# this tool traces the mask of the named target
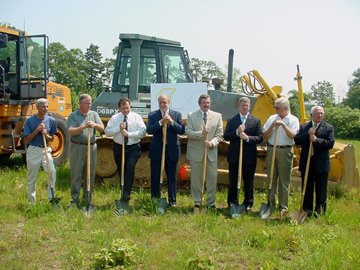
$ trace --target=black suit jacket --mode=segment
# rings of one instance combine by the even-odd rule
[[[185,133],[185,127],[183,122],[181,113],[173,110],[169,109],[169,115],[174,121],[173,125],[167,124],[167,139],[166,152],[171,153],[169,157],[171,161],[177,161],[181,155],[180,144],[178,137],[178,134],[181,135]],[[149,154],[149,158],[160,161],[161,159],[163,142],[162,141],[163,134],[162,127],[159,123],[163,116],[160,110],[150,112],[148,115],[147,133],[153,135],[152,140],[150,144]]]
[[[245,132],[249,137],[249,142],[243,141],[243,164],[256,164],[257,160],[257,149],[256,144],[263,142],[263,134],[260,119],[250,114],[249,114],[246,121],[245,126]],[[227,120],[227,123],[224,135],[224,139],[231,142],[228,149],[227,159],[228,163],[239,163],[240,139],[236,134],[236,130],[241,124],[241,119],[239,113],[232,118]]]
[[[334,133],[334,127],[326,122],[322,121],[317,128],[315,135],[317,139],[315,143],[313,143],[314,154],[312,157],[312,164],[314,164],[317,172],[320,173],[330,172],[330,161],[329,150],[333,148],[335,142]],[[296,145],[302,145],[302,152],[301,150],[299,169],[300,171],[306,167],[306,163],[308,155],[310,144],[309,135],[308,130],[313,126],[311,121],[301,125],[298,133],[294,139]]]

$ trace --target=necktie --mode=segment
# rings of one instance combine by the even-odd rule
[[[245,125],[246,117],[244,116],[242,116],[241,119],[243,125]]]
[[[126,123],[126,125],[125,129],[128,131],[128,128],[127,117],[125,114],[124,119],[124,121],[122,121]],[[126,137],[124,138],[125,142],[125,145],[129,144],[128,143],[128,137]]]
[[[207,113],[204,113],[203,120],[206,126],[207,118]]]

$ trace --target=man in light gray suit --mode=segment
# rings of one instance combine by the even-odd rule
[[[206,205],[212,208],[215,208],[215,194],[217,183],[217,163],[218,151],[217,146],[222,139],[223,131],[223,123],[221,114],[210,110],[211,99],[209,95],[204,94],[199,97],[198,102],[200,110],[188,114],[185,132],[188,138],[187,151],[187,159],[190,160],[191,178],[191,192],[195,204],[193,210],[197,211],[200,205],[202,186],[202,179],[205,149],[207,147],[206,176],[206,184],[207,196]]]

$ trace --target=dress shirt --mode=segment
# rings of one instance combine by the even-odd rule
[[[146,127],[143,120],[139,114],[131,112],[127,115],[128,131],[128,141],[127,145],[132,145],[140,142],[141,138],[143,138],[146,134]],[[105,129],[105,134],[110,137],[113,136],[113,140],[118,144],[122,144],[123,136],[121,132],[120,125],[124,120],[124,116],[121,112],[112,116],[107,125]]]
[[[275,120],[279,120],[283,122],[292,130],[294,134],[297,134],[299,130],[299,122],[298,118],[290,113],[288,113],[288,115],[282,119],[281,118],[278,114],[271,115],[268,119],[264,125],[263,130],[266,131]],[[283,146],[289,145],[293,145],[294,144],[294,140],[289,138],[286,134],[283,128],[280,126],[278,129],[277,134],[277,138],[276,145]],[[268,140],[268,144],[274,145],[274,139],[275,129],[274,127]]]

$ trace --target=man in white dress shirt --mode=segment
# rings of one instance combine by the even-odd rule
[[[121,176],[122,148],[123,136],[125,140],[124,187],[123,193],[120,201],[128,202],[130,199],[130,194],[134,180],[135,168],[137,162],[141,155],[141,147],[139,143],[141,139],[146,135],[146,127],[143,120],[139,114],[131,112],[130,101],[128,98],[124,97],[120,99],[118,104],[120,112],[112,116],[105,129],[106,136],[113,136],[114,144],[114,158],[117,165],[119,175]]]
[[[277,127],[276,152],[272,186],[272,188],[268,190],[268,205],[276,205],[275,196],[278,190],[278,197],[280,214],[284,216],[288,209],[288,203],[290,182],[293,159],[293,148],[294,138],[299,129],[299,122],[298,118],[289,112],[290,107],[288,99],[284,98],[280,98],[275,101],[274,107],[276,111],[276,114],[270,116],[263,127],[264,133],[264,140],[267,140],[268,144],[268,150],[266,159],[268,179],[270,180],[272,157],[274,148],[275,130]]]

